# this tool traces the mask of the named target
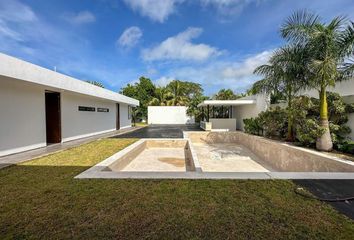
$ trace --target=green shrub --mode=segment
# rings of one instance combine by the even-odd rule
[[[338,145],[338,150],[343,151],[341,152],[352,154],[354,155],[354,141],[345,141],[339,144]]]
[[[292,109],[281,109],[280,107],[270,108],[266,111],[260,113],[256,118],[244,119],[245,127],[245,132],[256,135],[263,135],[270,138],[284,138],[286,134],[288,122],[287,115],[287,111],[291,111],[294,121],[295,138],[301,145],[314,147],[317,139],[319,137],[323,134],[325,130],[319,126],[319,106],[320,102],[318,99],[305,96],[300,96],[293,99],[292,105]],[[354,104],[345,104],[338,93],[327,92],[328,103],[329,125],[334,148],[347,152],[352,152],[354,147],[352,141],[350,144],[347,136],[352,130],[345,124],[348,120],[348,113],[354,112]]]
[[[319,126],[317,121],[313,119],[303,119],[302,124],[297,124],[295,130],[296,128],[296,137],[297,139],[302,145],[314,147],[316,142],[316,139],[322,135],[325,131],[325,129]]]
[[[287,114],[286,110],[279,107],[274,107],[276,108],[270,108],[266,111],[261,112],[258,117],[264,132],[264,135],[271,138],[284,138],[287,130]]]
[[[276,108],[270,108],[266,111],[261,112],[256,118],[244,119],[243,121],[245,125],[245,132],[255,135],[264,135],[271,138],[282,138],[285,136],[287,125],[287,118],[286,111],[277,106]]]
[[[263,129],[260,122],[258,117],[255,118],[243,119],[245,132],[250,134],[257,135],[263,135]]]

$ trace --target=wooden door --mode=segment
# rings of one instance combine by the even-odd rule
[[[60,97],[60,93],[54,92],[46,92],[45,94],[45,98],[46,120],[46,135],[47,143],[60,143],[61,141],[61,118]]]
[[[120,106],[117,102],[116,104],[116,130],[119,130],[120,128]]]

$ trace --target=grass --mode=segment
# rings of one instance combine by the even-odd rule
[[[135,122],[135,126],[142,127],[148,126],[148,123],[144,122],[137,122],[136,124]]]
[[[121,180],[78,180],[73,177],[136,140],[118,139],[103,139],[15,166],[0,170],[0,239],[135,239],[139,238],[164,239],[272,239],[354,239],[354,222],[338,213],[328,205],[314,200],[302,198],[293,192],[294,185],[291,181],[273,180]]]

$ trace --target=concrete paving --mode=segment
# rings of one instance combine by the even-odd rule
[[[204,172],[269,172],[269,170],[263,166],[261,159],[254,154],[249,150],[242,145],[238,145],[234,143],[216,143],[212,144],[198,143],[194,143],[193,147],[198,156],[199,162]]]
[[[140,129],[144,127],[133,127],[124,129],[103,134],[101,134],[89,137],[71,141],[63,143],[57,144],[53,144],[46,147],[32,150],[24,152],[8,155],[9,156],[0,157],[0,169],[11,165],[16,164],[30,160],[36,158],[51,154],[55,152],[65,150],[74,147],[96,140],[103,138],[110,137],[131,132],[132,132]]]
[[[183,138],[183,131],[204,131],[198,126],[200,125],[196,125],[192,124],[194,125],[150,125],[146,127],[133,132],[128,133],[117,136],[115,137],[118,138]]]
[[[144,150],[132,161],[121,171],[128,171],[135,172],[140,171],[144,172],[149,171],[153,171],[176,172],[182,172],[186,171],[185,157],[184,148],[150,148]]]

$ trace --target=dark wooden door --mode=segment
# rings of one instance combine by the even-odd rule
[[[120,128],[120,106],[117,102],[116,107],[116,130],[119,130]]]
[[[60,143],[61,141],[61,118],[60,97],[60,93],[54,92],[46,92],[45,95],[46,120],[46,135],[47,143]]]

